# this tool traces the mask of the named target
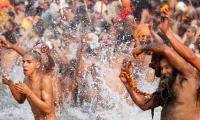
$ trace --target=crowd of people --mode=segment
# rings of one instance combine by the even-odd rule
[[[2,79],[4,84],[8,85],[12,94],[18,103],[22,103],[27,99],[31,106],[32,111],[36,120],[52,120],[56,119],[55,112],[62,111],[62,107],[65,103],[80,106],[86,103],[90,103],[95,104],[98,110],[108,109],[105,98],[100,94],[102,91],[101,85],[106,84],[113,91],[126,98],[128,103],[132,105],[135,104],[144,110],[152,109],[152,115],[155,107],[161,106],[163,107],[161,115],[161,120],[198,120],[200,117],[200,82],[198,74],[200,67],[200,2],[197,0],[54,0],[2,0],[0,3],[0,63]],[[149,82],[157,80],[159,83],[158,89],[152,94],[143,92],[139,89],[135,80],[142,77],[133,73],[133,71],[147,71],[145,80]],[[22,66],[24,71],[25,79],[15,83],[8,76],[16,66]],[[96,119],[102,119],[98,115]]]

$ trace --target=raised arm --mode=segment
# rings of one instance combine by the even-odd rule
[[[80,47],[77,51],[77,67],[73,75],[72,82],[72,96],[74,97],[76,94],[77,82],[78,84],[77,80],[78,80],[77,78],[81,76],[82,76],[83,72],[84,65],[83,67],[84,63],[83,58],[82,58],[85,52],[87,45],[85,39],[87,39],[86,36],[87,35],[83,36]]]
[[[171,29],[169,29],[170,15],[169,10],[167,10],[166,9],[165,14],[168,19],[167,18],[165,22],[160,24],[160,28],[166,36],[174,49],[175,49],[177,53],[181,56],[187,61],[199,70],[197,71],[200,71],[200,58],[196,56],[196,54],[190,49],[182,43],[180,41],[175,35]]]
[[[162,39],[153,29],[153,24],[150,24],[149,27],[150,32],[154,42],[156,42],[162,44],[164,43]]]
[[[158,101],[154,100],[158,98],[154,95],[151,95],[151,97],[152,98],[148,99],[143,95],[137,93],[131,88],[129,84],[124,83],[125,86],[127,90],[135,104],[143,110],[146,111],[144,110],[148,110],[162,105],[162,103],[159,99],[157,100]]]
[[[126,18],[126,20],[131,27],[132,33],[133,36],[135,41],[134,40],[135,44],[136,47],[140,46],[140,43],[139,38],[138,40],[136,33],[137,35],[137,31],[136,30],[138,25],[135,20],[134,16],[130,15],[129,14]]]
[[[16,45],[11,43],[8,41],[3,37],[1,37],[0,40],[0,45],[8,49],[12,49],[22,56],[26,53],[26,50]]]
[[[23,48],[15,45],[13,45],[12,49],[18,53],[19,55],[24,56],[25,55],[27,51]]]
[[[154,52],[163,54],[170,64],[176,69],[183,74],[187,76],[189,76],[193,75],[194,70],[192,66],[190,65],[180,56],[171,48],[167,47],[166,45],[155,43],[145,46],[141,47],[140,50],[134,51],[133,50],[133,55],[135,55],[139,53],[139,54],[144,51],[146,50],[148,51],[152,51]]]
[[[7,85],[9,88],[13,96],[17,102],[21,104],[24,103],[24,102],[26,98],[25,94],[20,93],[16,88],[12,81],[8,79],[9,78],[5,75],[3,75],[2,81],[3,79],[3,84]]]
[[[129,72],[128,72],[122,68],[122,70],[119,77],[120,77],[121,80],[125,86],[132,99],[138,107],[139,107],[143,110],[148,110],[162,105],[162,99],[158,99],[160,98],[155,94],[152,95],[145,93],[142,92],[137,89],[137,85],[135,80],[131,78]]]

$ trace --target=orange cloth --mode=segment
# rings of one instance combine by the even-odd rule
[[[0,0],[0,15],[2,15],[4,13],[3,8],[7,8],[12,9],[14,8],[12,7],[9,0]]]
[[[2,9],[4,7],[9,7],[7,8],[11,7],[9,0],[0,0],[0,8]]]
[[[131,5],[131,1],[129,0],[122,0],[122,4],[125,10],[126,10],[131,13],[132,11]]]

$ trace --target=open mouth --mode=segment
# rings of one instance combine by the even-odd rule
[[[25,73],[29,71],[26,69],[23,70],[24,72]]]

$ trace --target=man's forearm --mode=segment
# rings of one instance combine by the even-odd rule
[[[195,54],[191,51],[193,50],[191,50],[177,39],[174,34],[171,30],[168,30],[165,35],[166,35],[170,42],[172,46],[177,52],[178,53],[187,60],[188,59],[189,59],[195,56]]]
[[[25,55],[27,51],[24,49],[15,45],[13,45],[12,49],[16,51],[16,52],[22,56],[24,56]]]
[[[148,99],[146,98],[145,97],[145,96],[138,93],[132,89],[132,87],[128,84],[124,83],[125,86],[127,90],[135,104],[143,110],[147,110],[150,109],[147,105],[146,103]]]
[[[24,94],[20,93],[15,87],[15,86],[12,82],[8,85],[9,87],[11,92],[17,102],[21,104],[22,103],[24,102],[26,98]]]
[[[196,53],[192,53],[194,52],[182,43],[175,37],[173,32],[170,30],[169,29],[166,33],[166,35],[170,42],[173,47],[179,55],[183,57],[183,58],[194,66],[200,71],[200,66],[199,62],[200,64],[200,59],[194,54]]]
[[[146,51],[152,51],[158,53],[164,53],[165,47],[163,44],[155,43],[150,44],[145,46],[142,46],[142,50],[143,52]]]
[[[27,95],[27,99],[28,97],[30,101],[41,110],[46,113],[48,113],[52,112],[52,108],[53,102],[48,104],[43,101],[39,98],[38,99],[38,95],[37,97],[32,91],[28,94],[30,95]],[[53,98],[52,99],[53,101]]]
[[[156,33],[155,33],[153,30],[151,34],[155,42],[160,43],[162,44],[163,42],[162,38]]]
[[[171,48],[170,48],[165,45],[155,44],[150,44],[152,45],[143,46],[142,50],[143,49],[144,50],[151,51],[162,54],[172,66],[180,72],[185,75],[187,74],[187,75],[191,73],[192,67],[179,55]]]

